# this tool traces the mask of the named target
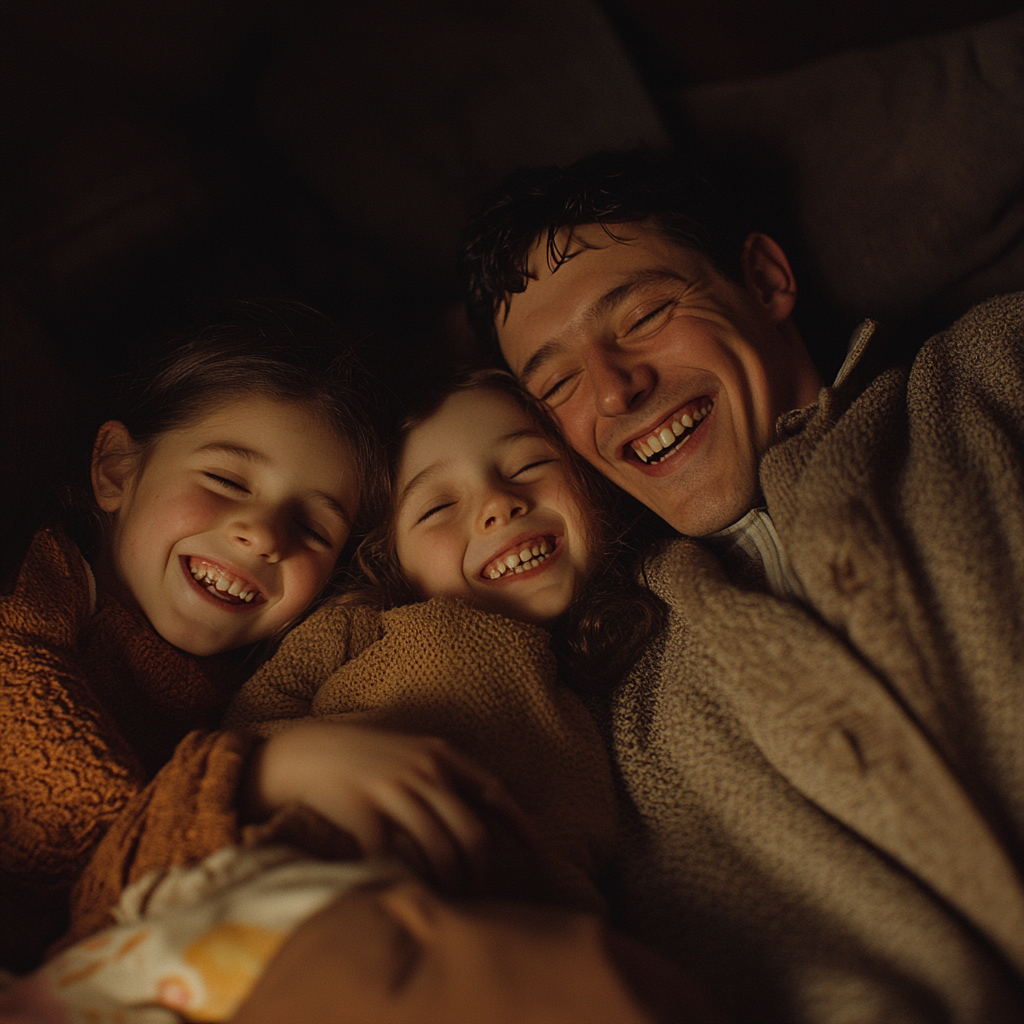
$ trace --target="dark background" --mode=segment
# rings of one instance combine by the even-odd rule
[[[672,97],[685,87],[772,74],[842,51],[960,27],[1019,8],[1013,0],[720,0],[716,2],[629,0],[601,3],[399,2],[361,5],[270,0],[7,0],[0,9],[3,80],[0,95],[0,267],[3,277],[4,558],[0,570],[8,570],[51,494],[52,480],[80,471],[114,376],[226,298],[285,297],[308,303],[336,319],[379,371],[413,383],[428,365],[473,349],[458,312],[453,247],[475,191],[520,163],[573,158],[592,143],[693,141]],[[594,97],[595,125],[558,121],[571,101]],[[447,110],[471,104],[480,129],[470,140]],[[823,331],[849,326],[821,308]]]

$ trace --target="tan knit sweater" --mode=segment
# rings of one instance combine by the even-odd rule
[[[545,630],[447,600],[437,599],[384,612],[335,604],[324,607],[288,635],[277,653],[241,689],[229,708],[224,724],[266,736],[308,716],[381,726],[409,733],[440,736],[467,753],[498,777],[531,818],[555,853],[559,893],[566,901],[592,908],[601,904],[594,883],[608,858],[616,835],[616,812],[608,759],[596,727],[576,696],[556,681],[556,668]]]
[[[762,462],[762,482],[770,513],[808,599],[805,605],[732,582],[711,553],[693,541],[679,540],[648,567],[648,580],[670,606],[670,627],[604,709],[630,823],[619,912],[633,931],[707,973],[741,1021],[852,1022],[956,1021],[983,1024],[1024,1019],[1024,499],[1024,296],[1016,294],[979,307],[926,345],[910,371],[888,371],[859,393],[848,381],[821,393],[818,405],[783,418],[783,439]]]

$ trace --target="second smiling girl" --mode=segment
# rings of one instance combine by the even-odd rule
[[[404,852],[440,881],[466,881],[483,845],[478,813],[489,800],[487,788],[459,758],[466,753],[505,785],[554,854],[545,893],[524,891],[506,877],[496,883],[501,896],[547,898],[591,908],[601,903],[595,885],[615,842],[616,818],[610,768],[596,728],[568,681],[583,689],[620,677],[660,622],[660,605],[633,581],[627,550],[616,539],[605,486],[571,455],[541,409],[506,374],[490,370],[453,384],[403,423],[393,451],[389,508],[359,551],[368,585],[323,608],[287,638],[277,655],[244,686],[230,708],[225,724],[269,736],[253,785],[276,805],[299,800],[349,829],[364,853]],[[429,734],[444,744],[447,772],[422,764],[399,733]],[[498,874],[516,875],[516,868],[497,851]]]

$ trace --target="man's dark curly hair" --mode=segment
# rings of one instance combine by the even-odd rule
[[[470,222],[460,254],[460,272],[464,283],[469,321],[491,351],[497,353],[496,320],[510,297],[527,289],[527,256],[536,242],[545,239],[549,265],[555,270],[566,259],[566,243],[559,244],[560,231],[597,223],[616,239],[615,224],[645,222],[667,239],[704,254],[721,273],[736,280],[741,279],[740,256],[745,232],[731,207],[706,180],[692,170],[685,159],[676,152],[636,149],[622,152],[603,152],[564,167],[553,166],[517,171],[481,198],[481,206]]]

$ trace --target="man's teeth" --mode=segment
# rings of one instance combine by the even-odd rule
[[[633,449],[643,462],[647,463],[654,455],[672,447],[680,447],[688,441],[690,434],[683,434],[702,420],[711,411],[712,403],[708,403],[690,415],[685,413],[677,420],[642,439],[632,442]]]
[[[538,566],[554,551],[554,543],[543,538],[532,541],[529,545],[525,545],[517,552],[512,552],[497,559],[484,568],[482,575],[490,579],[497,579],[508,573],[518,574]]]
[[[245,584],[241,581],[208,564],[194,564],[190,562],[189,569],[195,580],[209,591],[219,596],[227,594],[246,602],[251,602],[258,593],[256,589],[245,589]]]

